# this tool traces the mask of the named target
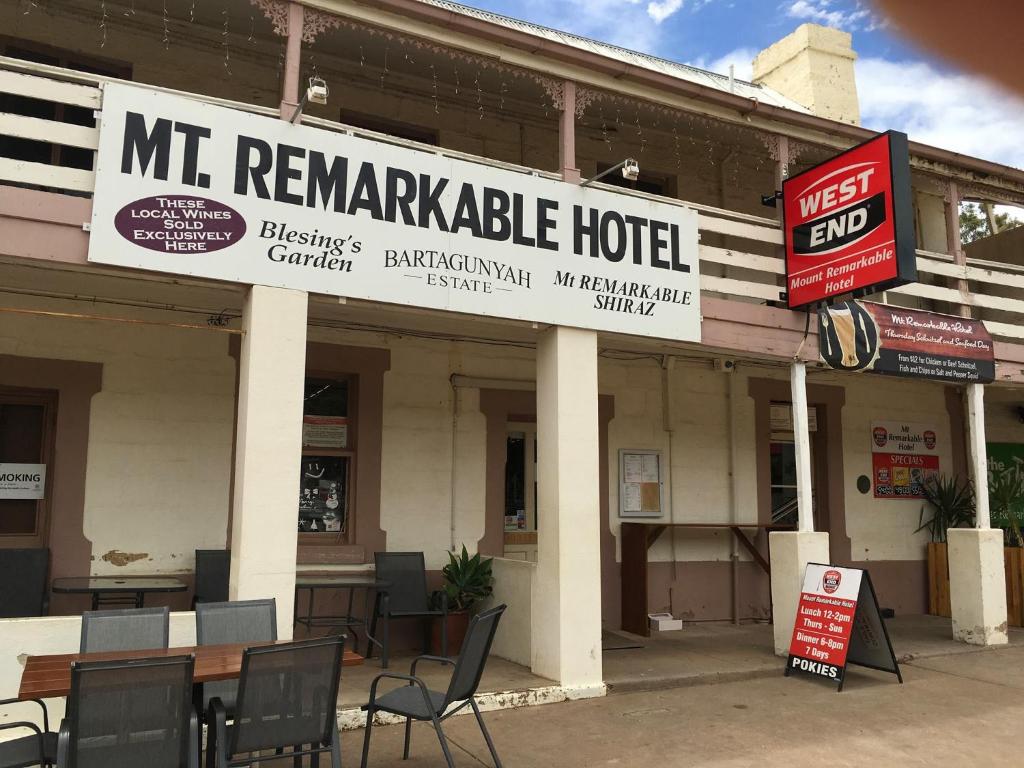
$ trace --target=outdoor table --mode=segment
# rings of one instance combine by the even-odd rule
[[[305,626],[310,630],[315,627],[344,627],[350,629],[354,648],[359,649],[354,627],[361,626],[369,639],[367,619],[370,609],[370,591],[380,594],[385,593],[390,586],[390,582],[377,579],[373,574],[359,573],[324,572],[298,572],[296,576],[295,591],[295,611],[294,622]],[[314,615],[314,600],[317,589],[348,589],[348,600],[346,613],[341,615]],[[353,615],[354,593],[359,589],[365,590],[364,619]],[[303,589],[310,591],[306,615],[300,616],[298,610],[298,593]]]
[[[21,680],[18,696],[19,700],[67,696],[71,686],[71,665],[75,662],[126,660],[131,659],[172,657],[192,654],[195,659],[193,682],[198,683],[236,679],[240,676],[243,652],[245,648],[284,644],[291,641],[279,641],[275,643],[244,643],[143,650],[33,656],[27,657]],[[363,663],[361,655],[345,650],[342,666],[357,666]]]
[[[116,605],[142,607],[146,593],[173,593],[187,591],[187,585],[179,579],[171,577],[137,577],[133,576],[115,577],[74,577],[54,579],[51,585],[52,592],[60,594],[92,594],[92,610],[97,610],[102,606]]]

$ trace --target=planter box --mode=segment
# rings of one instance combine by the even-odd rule
[[[929,614],[951,618],[948,558],[947,543],[928,542],[927,551],[929,580]]]
[[[1024,626],[1024,549],[1016,547],[1004,548],[1004,560],[1006,584],[1006,593],[1008,620],[1009,625],[1020,627]]]
[[[929,614],[951,618],[947,543],[930,542],[927,547],[929,582]],[[1010,626],[1024,627],[1024,549],[1015,547],[1005,547],[1004,552],[1004,564],[1008,622]]]

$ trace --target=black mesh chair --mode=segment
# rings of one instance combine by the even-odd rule
[[[0,618],[30,617],[47,615],[49,605],[47,589],[47,575],[49,563],[49,550],[44,548],[32,549],[0,549]]]
[[[496,767],[501,768],[501,763],[474,698],[479,685],[497,627],[506,606],[500,605],[479,614],[472,619],[458,657],[453,660],[445,657],[421,656],[413,661],[409,675],[390,673],[379,673],[372,682],[369,703],[363,707],[367,714],[361,765],[366,768],[374,715],[379,711],[388,712],[406,718],[403,759],[409,759],[412,720],[431,721],[439,739],[447,764],[451,768],[454,764],[440,723],[468,705],[472,708]],[[417,665],[421,660],[454,665],[452,676],[446,693],[432,691],[415,675]],[[409,685],[396,688],[377,697],[377,687],[382,678],[407,681]],[[447,711],[452,704],[458,705]]]
[[[277,641],[276,600],[267,599],[213,603],[199,603],[196,607],[196,629],[198,645],[212,645]],[[207,712],[211,698],[219,698],[229,713],[233,713],[238,685],[237,680],[203,683],[201,697],[197,702],[201,704],[201,712]]]
[[[301,641],[268,647],[245,649],[243,656],[233,723],[227,724],[228,714],[219,698],[211,699],[208,718],[209,723],[206,768],[225,768],[249,765],[260,760],[259,752],[273,750],[281,756],[287,747],[296,765],[308,754],[312,768],[318,768],[320,753],[329,753],[332,768],[341,768],[340,742],[337,728],[336,711],[345,637],[337,636]]]
[[[167,648],[169,644],[169,607],[153,607],[151,608],[125,609],[84,612],[82,618],[80,653],[107,651],[138,650]]]
[[[198,603],[217,602],[226,602],[229,598],[230,550],[197,550],[195,552],[195,586],[192,604],[193,611]]]
[[[367,659],[371,657],[374,644],[380,645],[382,667],[387,668],[390,649],[390,619],[416,618],[424,620],[424,652],[429,652],[430,618],[441,617],[441,652],[443,656],[448,656],[447,633],[447,623],[444,619],[448,614],[447,594],[440,592],[439,608],[431,608],[431,598],[427,588],[424,556],[423,552],[375,552],[375,578],[390,584],[386,589],[378,592],[367,640]],[[377,635],[378,617],[382,620],[381,633]]]
[[[199,733],[197,716],[192,706],[193,656],[124,661],[72,663],[71,686],[66,715],[59,732],[57,762],[59,768],[199,768]]]
[[[36,766],[52,766],[56,759],[57,749],[57,733],[50,731],[47,709],[43,701],[38,699],[27,700],[37,704],[42,708],[43,726],[41,730],[36,723],[24,721],[13,721],[0,724],[0,732],[19,729],[31,731],[31,733],[0,742],[0,768],[28,768]],[[24,703],[15,698],[0,700],[0,706]]]

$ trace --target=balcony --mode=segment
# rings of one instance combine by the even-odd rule
[[[633,154],[646,171],[636,185],[604,187],[615,192],[697,210],[705,347],[785,358],[817,356],[814,343],[802,344],[804,317],[781,308],[784,268],[780,255],[782,233],[777,219],[760,206],[760,195],[773,189],[778,168],[778,134],[594,89],[584,90],[573,123],[578,165],[586,175]],[[312,51],[346,57],[355,74],[346,82],[344,66],[305,60],[302,68],[329,74],[342,106],[339,119],[329,118],[325,109],[309,109],[302,123],[327,131],[342,132],[521,173],[554,178],[559,135],[557,82],[538,72],[514,77],[501,68],[464,69],[473,79],[464,81],[443,50],[432,44],[411,58],[412,38],[382,39],[358,26],[343,24],[332,41],[316,43]],[[11,57],[0,57],[0,159],[0,215],[9,234],[3,255],[84,264],[90,202],[95,183],[93,167],[105,84],[119,79]],[[1020,380],[1024,350],[1015,346],[1024,336],[1024,267],[963,257],[963,253],[918,250],[919,282],[868,298],[898,305],[982,318],[997,342],[1000,379]],[[986,192],[974,171],[917,159],[913,173],[919,244],[949,243],[941,213],[944,198],[971,179],[971,195]],[[265,94],[250,102],[144,84],[148,87],[258,115],[278,116]],[[373,115],[346,109],[349,89],[375,85],[387,97],[391,88],[400,99],[380,98]],[[789,168],[799,170],[832,154],[836,149],[792,138]],[[1024,198],[1015,180],[986,179],[993,199],[1010,203]],[[208,92],[244,91],[207,80],[198,81]],[[520,163],[504,159],[517,153],[505,138],[518,129]],[[49,250],[41,247],[38,234],[47,225]],[[366,67],[370,57],[379,63],[372,72]],[[487,132],[502,136],[488,142]]]

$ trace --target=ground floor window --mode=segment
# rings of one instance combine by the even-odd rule
[[[504,557],[536,561],[537,527],[537,447],[536,424],[510,423],[506,429]]]
[[[0,388],[0,546],[25,547],[45,546],[46,540],[49,489],[52,485],[52,462],[57,400],[56,391]]]
[[[310,376],[305,381],[302,439],[303,445],[298,494],[298,530],[300,534],[313,534],[315,539],[322,542],[331,538],[343,541],[351,529],[351,491],[355,451],[351,380],[347,378],[323,378]]]

